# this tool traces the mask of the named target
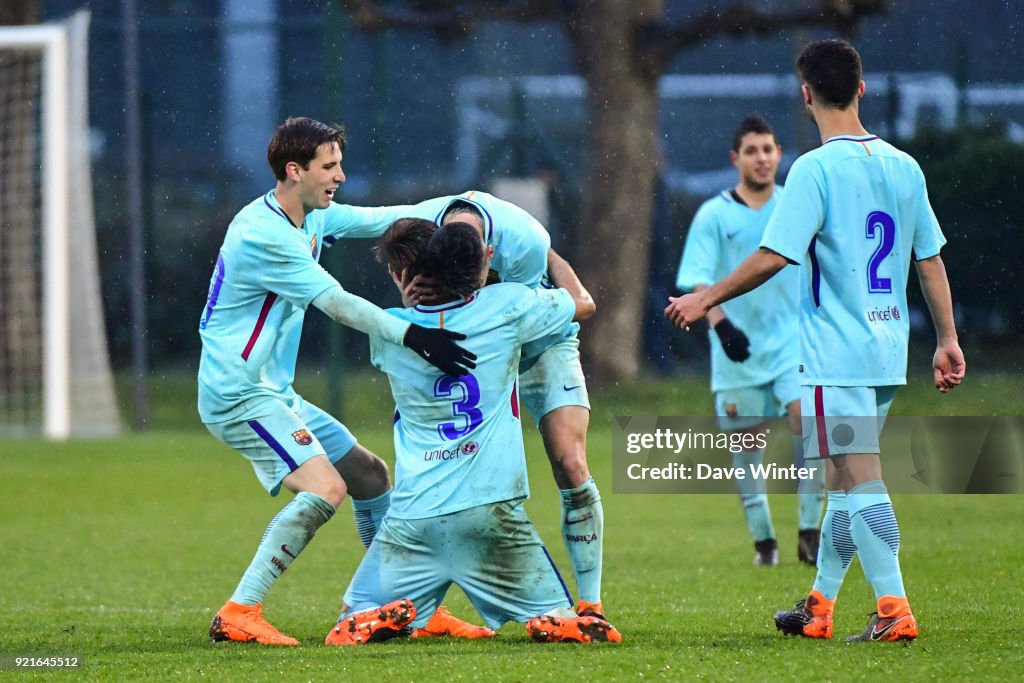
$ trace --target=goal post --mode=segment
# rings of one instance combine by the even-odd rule
[[[0,356],[0,436],[42,435],[57,441],[74,436],[106,436],[121,431],[109,361],[99,288],[88,140],[88,12],[79,12],[66,21],[39,25],[0,27],[0,88],[6,93],[0,103],[0,127],[5,131],[0,146],[0,164],[22,174],[23,179],[4,182],[0,200],[0,227],[5,233],[0,263],[0,293],[4,342]]]

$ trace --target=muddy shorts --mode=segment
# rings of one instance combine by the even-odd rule
[[[526,515],[522,499],[478,506],[447,515],[421,519],[398,519],[388,516],[383,520],[374,540],[343,597],[351,613],[371,609],[397,599],[410,599],[418,611],[412,626],[421,628],[434,613],[452,584],[462,589],[490,628],[496,629],[508,621],[523,622],[558,608],[571,608],[573,603],[567,588],[535,529]]]

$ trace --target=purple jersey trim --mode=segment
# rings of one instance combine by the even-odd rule
[[[290,471],[294,471],[299,467],[296,463],[290,456],[285,448],[256,420],[249,420],[248,424],[277,454],[285,463],[289,468]]]
[[[465,202],[474,206],[480,210],[484,217],[486,222],[487,228],[486,242],[491,245],[494,229],[494,223],[493,218],[486,208],[479,203],[469,198],[460,195],[452,199],[438,214],[433,221],[440,226],[443,216],[450,206],[457,201]]]
[[[562,587],[570,607],[574,604],[571,594],[566,584],[557,567],[553,561],[549,553],[544,545],[540,545],[555,575],[558,579]]]
[[[816,308],[821,306],[820,295],[821,273],[819,264],[816,255],[816,237],[811,240],[808,250],[811,268],[811,280],[812,294]]]
[[[823,144],[826,144],[837,141],[866,142],[877,140],[880,139],[876,136],[871,136],[862,138],[850,137],[839,137],[830,139]]]
[[[436,306],[416,306],[415,310],[419,312],[430,313],[436,313],[451,310],[465,306],[472,302],[476,297],[476,292],[472,296],[467,299],[449,304]]]
[[[268,198],[271,193],[269,191],[264,197],[264,202],[267,207],[276,214],[280,216],[286,220],[292,227],[297,227],[285,213],[279,209],[275,207],[270,203]]]
[[[218,254],[216,266],[217,268],[217,274],[214,282],[212,286],[206,310],[200,325],[200,329],[205,329],[207,325],[213,310],[217,303],[225,274],[225,267],[222,254]]]

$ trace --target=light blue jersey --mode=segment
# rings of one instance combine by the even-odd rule
[[[467,202],[478,208],[484,216],[485,241],[495,249],[491,267],[500,277],[502,282],[515,282],[534,288],[541,285],[547,273],[547,257],[551,244],[549,235],[544,226],[522,208],[484,192],[469,191],[458,195],[440,197],[422,202],[413,207],[414,216],[431,220],[439,224],[446,209],[456,200]]]
[[[787,178],[787,190],[769,221],[761,245],[801,265],[800,304],[801,350],[801,384],[821,386],[877,386],[905,384],[909,327],[906,290],[910,259],[919,260],[937,255],[945,241],[928,199],[924,175],[914,159],[874,135],[833,137],[795,162]]]
[[[430,199],[411,206],[384,207],[376,216],[386,222],[368,227],[382,231],[393,221],[403,217],[414,217],[429,220],[439,224],[447,208],[455,201],[465,201],[479,209],[484,218],[485,241],[495,250],[490,267],[499,275],[502,282],[520,283],[532,288],[552,286],[547,279],[547,256],[551,245],[550,236],[544,226],[525,210],[511,203],[484,192],[472,190],[459,194]],[[549,337],[524,346],[523,358],[532,359],[554,344],[578,334],[579,324],[573,322],[564,329]]]
[[[423,326],[453,328],[468,336],[463,345],[478,356],[476,369],[461,378],[446,376],[408,349],[371,336],[371,362],[388,375],[397,408],[394,432],[396,471],[389,515],[401,519],[419,519],[453,513],[476,506],[527,497],[529,492],[516,386],[521,345],[565,327],[575,314],[575,302],[564,289],[532,289],[512,282],[486,286],[469,299],[440,306],[392,309],[387,312]]]
[[[333,204],[327,208],[309,213],[300,227],[293,226],[271,191],[247,205],[236,215],[229,226],[215,266],[206,303],[199,326],[203,346],[199,372],[199,413],[205,424],[236,419],[269,397],[292,403],[296,395],[292,387],[305,309],[315,297],[339,283],[317,263],[323,247],[342,237],[374,237],[384,230],[377,230],[379,209]]]
[[[721,306],[725,314],[750,340],[750,357],[742,362],[731,361],[726,355],[714,330],[709,328],[711,352],[711,389],[715,392],[763,385],[796,368],[799,362],[799,336],[797,314],[798,286],[798,267],[786,267],[762,286]],[[758,247],[769,219],[783,194],[781,186],[777,186],[768,202],[757,211],[749,207],[732,191],[725,191],[703,203],[692,221],[678,271],[676,286],[686,292],[697,285],[711,285],[726,276]]]

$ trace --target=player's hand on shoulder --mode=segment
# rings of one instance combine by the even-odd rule
[[[448,375],[455,377],[463,376],[476,367],[477,356],[454,342],[466,339],[464,334],[445,329],[428,328],[412,323],[403,338],[404,345],[414,351],[421,357]]]
[[[749,347],[750,343],[748,338],[743,331],[738,328],[727,318],[723,318],[719,323],[713,327],[718,336],[726,356],[731,360],[735,362],[743,362],[750,357]]]

